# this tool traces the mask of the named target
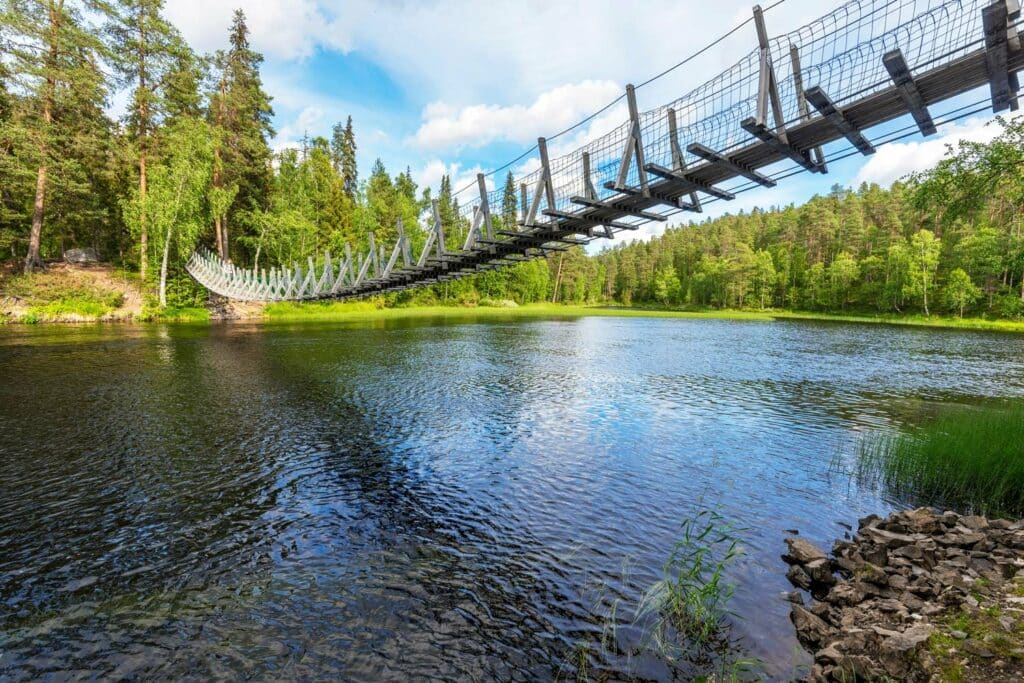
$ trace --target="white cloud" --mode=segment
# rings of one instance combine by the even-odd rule
[[[643,12],[623,12],[622,3],[536,0],[419,0],[235,0],[225,3],[196,0],[167,0],[166,14],[195,48],[208,53],[225,46],[234,7],[245,11],[253,46],[271,58],[304,59],[320,48],[355,53],[377,65],[420,101],[442,100],[463,106],[475,102],[499,101],[505,104],[526,101],[563,84],[586,80],[639,81],[676,62],[750,16],[749,2],[734,0],[709,4],[685,3],[674,0],[647,0]],[[651,88],[652,92],[668,79],[672,88],[688,88],[698,84],[756,46],[753,25]],[[773,35],[793,29],[820,12],[819,4],[809,0],[788,0],[784,11],[770,11],[765,16]]]
[[[254,47],[269,56],[286,59],[300,59],[310,56],[317,47],[347,51],[351,48],[348,32],[324,3],[313,0],[234,0],[230,3],[205,0],[168,0],[165,7],[166,16],[175,25],[194,48],[203,52],[212,52],[226,47],[233,12],[236,8],[244,11]]]
[[[324,110],[317,106],[308,106],[301,111],[294,121],[281,127],[271,145],[273,149],[277,152],[287,148],[297,148],[300,142],[305,135],[315,136],[320,123],[324,118]]]
[[[949,145],[955,146],[958,141],[989,142],[999,134],[1000,128],[989,117],[965,119],[967,120],[941,128],[938,136],[923,140],[902,143],[896,142],[881,146],[861,168],[851,184],[856,187],[863,183],[877,183],[885,188],[895,181],[911,173],[931,168],[945,156]]]
[[[478,147],[500,140],[524,144],[530,143],[540,135],[564,129],[607,104],[621,94],[621,87],[614,82],[585,80],[579,83],[559,86],[541,94],[531,104],[506,106],[478,104],[459,109],[440,102],[431,103],[423,111],[423,122],[413,137],[413,142],[423,149],[457,149],[469,146]]]
[[[438,159],[434,159],[429,161],[418,170],[413,171],[413,179],[419,187],[431,187],[435,193],[440,185],[442,177],[446,175],[450,176],[452,191],[456,192],[468,186],[472,186],[467,192],[474,202],[478,198],[478,194],[475,188],[477,173],[487,173],[488,170],[476,165],[465,169],[459,162],[448,164]],[[494,178],[488,177],[485,182],[489,191],[494,189]]]

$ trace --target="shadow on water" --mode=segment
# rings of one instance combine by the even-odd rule
[[[165,677],[234,677],[240,671],[268,678],[432,679],[542,679],[578,676],[684,680],[737,659],[760,658],[765,676],[784,679],[801,663],[779,593],[787,588],[778,556],[785,529],[794,528],[825,546],[842,531],[838,524],[887,506],[872,493],[830,480],[827,467],[836,454],[849,454],[860,432],[892,425],[917,406],[981,396],[1019,396],[1024,390],[1020,341],[965,333],[936,337],[881,328],[830,328],[793,324],[593,318],[528,322],[448,325],[430,321],[384,321],[381,325],[160,326],[0,333],[0,677],[27,678],[52,674]],[[743,528],[744,556],[730,564],[729,655],[690,663],[647,647],[649,623],[634,613],[679,539],[681,521],[697,516],[706,501]]]

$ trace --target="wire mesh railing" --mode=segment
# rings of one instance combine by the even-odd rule
[[[594,238],[593,227],[604,226],[604,236],[686,208],[700,211],[697,191],[711,194],[711,201],[733,196],[699,182],[683,171],[716,162],[761,185],[773,185],[780,173],[766,175],[738,163],[732,155],[760,141],[778,153],[764,165],[790,157],[800,170],[825,171],[820,149],[796,149],[785,140],[788,128],[824,118],[819,99],[809,108],[805,89],[819,88],[835,106],[830,122],[842,132],[822,139],[852,138],[841,113],[842,107],[896,89],[915,119],[928,114],[909,72],[938,72],[964,57],[982,55],[997,109],[996,82],[1001,69],[1009,92],[1001,101],[1016,106],[1016,76],[1005,63],[1010,50],[1020,53],[1015,0],[851,0],[822,17],[784,35],[768,38],[761,10],[755,7],[756,46],[723,72],[676,99],[649,110],[638,112],[633,88],[588,118],[558,134],[562,136],[614,115],[626,100],[622,122],[570,151],[548,158],[546,140],[489,174],[493,183],[488,187],[483,174],[453,195],[454,220],[444,225],[435,203],[427,243],[413,265],[407,242],[343,260],[334,270],[328,257],[319,276],[313,264],[261,273],[243,272],[208,255],[196,255],[189,265],[190,273],[213,290],[238,298],[309,298],[355,296],[458,277],[577,243],[571,234]],[[514,178],[515,209],[509,211],[506,189],[497,173],[527,159],[533,169]],[[675,184],[672,196],[650,194],[648,170]],[[899,77],[889,61],[896,50],[905,73]],[[646,86],[687,62],[689,58],[646,82]],[[874,150],[861,136],[861,151]],[[693,203],[682,203],[680,196],[688,194]],[[644,202],[627,207],[638,195]]]

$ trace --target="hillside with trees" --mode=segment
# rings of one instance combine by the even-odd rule
[[[379,159],[364,175],[356,166],[357,132],[351,116],[333,126],[330,137],[306,137],[298,147],[271,150],[273,103],[260,78],[262,56],[251,47],[244,13],[237,11],[222,49],[211,55],[196,54],[163,16],[161,0],[125,0],[97,5],[76,0],[5,0],[0,18],[0,40],[8,57],[0,62],[0,260],[17,260],[28,274],[72,248],[92,247],[102,258],[134,273],[152,307],[204,306],[208,295],[183,270],[189,254],[201,245],[242,266],[275,267],[343,251],[345,242],[365,251],[371,231],[380,243],[392,243],[401,218],[417,250],[424,240],[432,189],[417,187],[408,168],[393,176]],[[993,144],[962,144],[934,169],[884,189],[875,185],[834,189],[803,204],[744,213],[673,227],[647,242],[620,243],[589,255],[580,249],[386,299],[386,304],[461,303],[501,300],[703,308],[796,309],[809,311],[978,315],[1016,319],[1024,313],[1024,239],[1020,215],[1024,204],[1024,123],[999,121],[1002,131]],[[455,243],[465,229],[447,176],[436,191],[443,224]],[[505,192],[498,227],[515,223],[516,191],[511,173],[499,181]],[[107,113],[115,92],[129,95],[125,115],[115,120]]]

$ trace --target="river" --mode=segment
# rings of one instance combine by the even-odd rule
[[[661,573],[686,520],[709,508],[733,525],[745,553],[726,570],[733,595],[729,657],[759,659],[758,676],[783,680],[805,665],[788,620],[783,539],[792,528],[826,548],[861,516],[905,503],[859,487],[834,467],[850,460],[864,431],[900,428],[940,404],[1024,395],[1024,336],[846,324],[592,317],[496,323],[401,322],[367,324],[27,327],[0,328],[0,678],[74,677],[225,678],[387,680],[539,680],[575,677],[582,663],[590,676],[685,679],[722,664],[656,652],[633,608]]]

